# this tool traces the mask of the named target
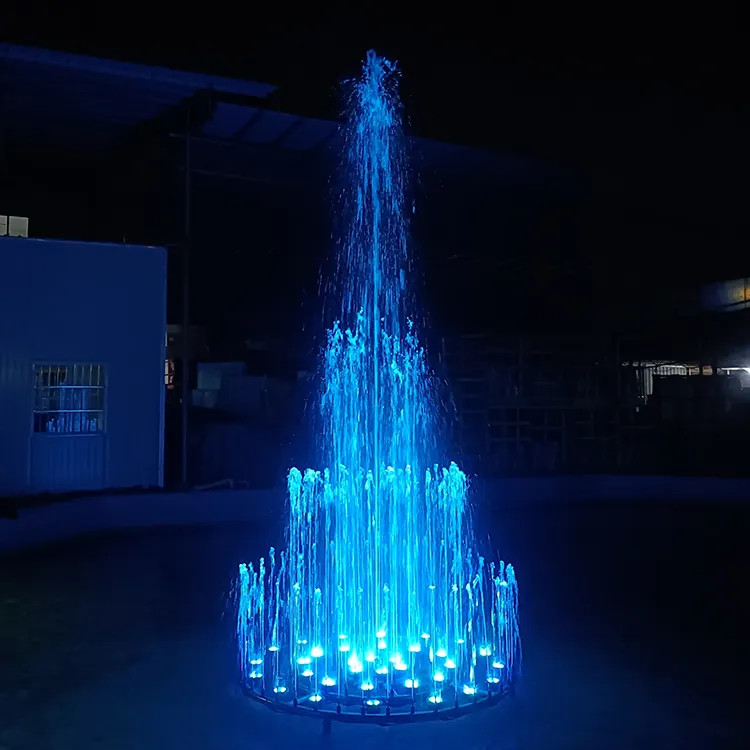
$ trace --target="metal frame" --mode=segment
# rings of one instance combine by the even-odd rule
[[[409,711],[393,712],[387,701],[376,707],[368,707],[362,702],[360,712],[345,712],[341,710],[341,704],[333,701],[321,701],[335,707],[327,710],[318,703],[309,708],[295,701],[291,704],[267,697],[264,693],[259,693],[243,682],[241,689],[246,697],[275,712],[288,715],[297,715],[322,720],[328,725],[332,722],[356,724],[367,724],[383,726],[453,720],[474,712],[495,706],[504,698],[515,695],[515,684],[511,683],[503,688],[476,696],[472,702],[461,705],[454,705],[427,711],[416,711],[411,706]],[[356,705],[356,701],[351,701],[350,705]],[[409,706],[408,701],[402,705]]]

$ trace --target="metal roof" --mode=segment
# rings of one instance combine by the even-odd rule
[[[37,49],[0,43],[0,127],[10,148],[19,143],[35,150],[42,143],[54,149],[71,149],[92,154],[114,148],[135,131],[177,110],[192,98],[203,96],[210,101],[192,128],[195,144],[191,168],[199,174],[246,179],[283,181],[297,179],[304,173],[316,178],[330,174],[328,151],[338,152],[340,145],[340,123],[270,109],[267,99],[277,89],[272,85]],[[468,178],[522,184],[550,176],[549,168],[531,164],[528,160],[439,142],[415,139],[421,168],[443,175],[454,173]]]

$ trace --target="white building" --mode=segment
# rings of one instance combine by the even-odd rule
[[[166,323],[166,252],[163,248],[0,237],[0,496],[42,492],[58,492],[163,485],[164,383]]]

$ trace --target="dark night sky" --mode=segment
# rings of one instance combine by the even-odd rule
[[[343,77],[355,74],[368,46],[399,60],[403,73],[402,90],[413,133],[547,160],[570,171],[584,188],[584,227],[580,236],[604,261],[617,257],[621,268],[637,271],[659,266],[662,275],[750,276],[746,264],[750,113],[742,74],[745,43],[735,3],[704,4],[696,14],[677,3],[503,3],[491,13],[453,5],[432,16],[388,13],[377,6],[349,5],[347,13],[301,16],[287,3],[274,18],[248,4],[202,5],[199,13],[160,13],[149,6],[73,3],[52,12],[42,2],[6,4],[0,34],[5,40],[127,60],[266,81],[281,86],[274,106],[303,114],[334,117],[339,107],[335,84]]]

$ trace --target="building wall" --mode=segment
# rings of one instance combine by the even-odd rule
[[[0,496],[32,492],[161,485],[162,481],[164,369],[166,322],[166,252],[162,248],[7,238],[0,238]],[[53,435],[33,433],[34,365],[102,364],[105,372],[104,432],[90,435]]]

